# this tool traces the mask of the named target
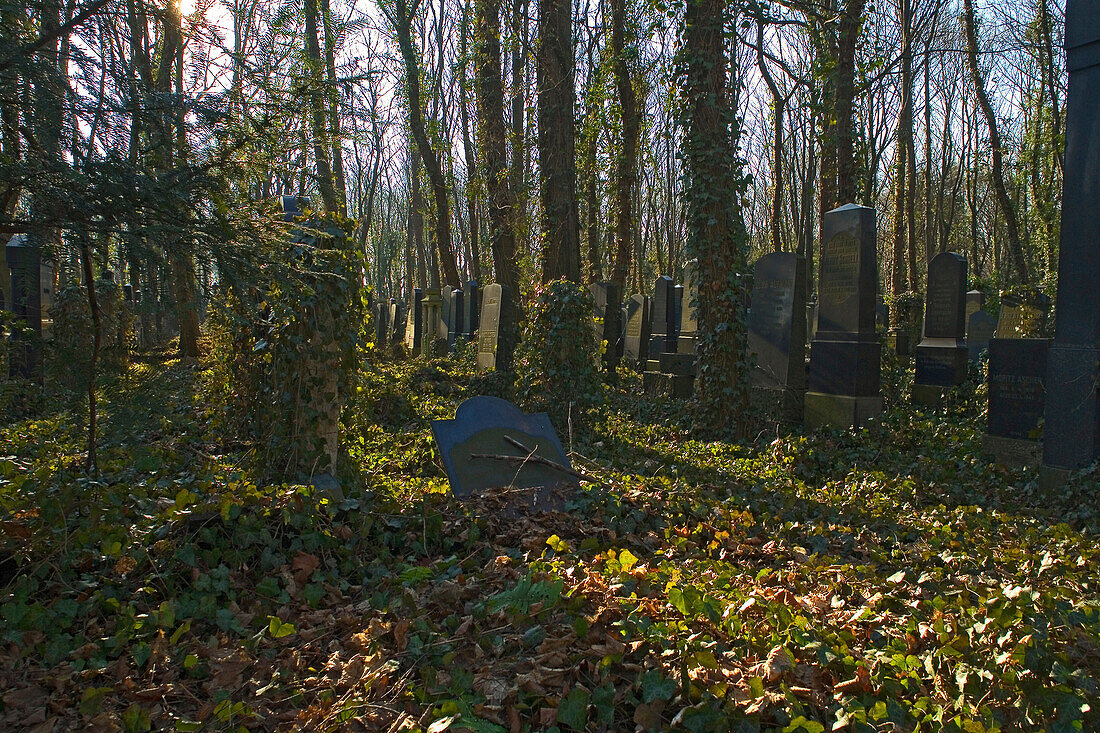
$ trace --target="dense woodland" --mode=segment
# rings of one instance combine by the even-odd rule
[[[753,262],[773,251],[803,256],[807,299],[818,293],[826,212],[851,202],[877,211],[878,288],[897,330],[924,301],[930,260],[943,252],[961,253],[991,315],[1007,295],[1056,292],[1067,106],[1064,2],[1057,0],[378,0],[30,0],[0,0],[0,234],[41,255],[51,301],[41,330],[0,309],[0,727],[13,730],[751,731],[1093,730],[1100,725],[1099,469],[1079,470],[1055,490],[1039,484],[1036,465],[1003,465],[983,451],[989,390],[984,357],[933,406],[913,405],[913,360],[886,344],[881,351],[881,414],[853,429],[811,428],[778,419],[751,399],[748,314]],[[550,415],[581,487],[552,511],[515,511],[504,494],[454,497],[429,426],[475,395],[497,395]],[[591,284],[612,282],[622,294],[651,293],[659,275],[681,280],[694,260],[698,369],[692,400],[653,398],[631,368],[601,369],[610,344],[593,337]],[[498,336],[515,355],[490,372],[477,368],[478,339],[408,348],[375,328],[386,304],[473,282],[506,286],[517,311]],[[0,276],[4,304],[17,296]]]

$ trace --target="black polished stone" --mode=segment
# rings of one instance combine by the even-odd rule
[[[626,326],[624,342],[624,355],[630,367],[636,370],[643,369],[648,358],[651,326],[650,301],[649,296],[634,294],[628,300],[626,312]]]
[[[990,341],[989,347],[987,431],[990,435],[1021,440],[1038,440],[1040,436],[1040,424],[1043,418],[1046,395],[1044,387],[1050,339],[1007,339],[995,338]]]
[[[749,346],[756,360],[751,380],[756,386],[804,388],[805,384],[805,301],[804,297],[805,259],[792,253],[771,253],[759,258],[754,267],[754,276],[748,320]]]

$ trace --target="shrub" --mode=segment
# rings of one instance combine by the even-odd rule
[[[83,285],[74,285],[61,289],[56,295],[50,313],[52,320],[52,376],[65,388],[76,391],[86,391],[91,374],[94,333],[87,292]],[[121,288],[116,283],[98,279],[95,284],[97,301],[100,312],[101,338],[99,357],[99,369],[109,371],[122,369],[128,364],[133,336],[133,314],[129,303],[124,300]]]

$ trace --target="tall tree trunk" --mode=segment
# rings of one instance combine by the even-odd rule
[[[699,372],[697,397],[701,406],[701,421],[709,427],[729,426],[730,416],[748,415],[747,331],[744,319],[748,296],[742,274],[746,272],[747,240],[740,204],[735,157],[738,136],[727,85],[726,24],[729,18],[726,0],[687,0],[681,61],[681,112],[684,123],[683,153],[686,177],[687,235],[688,254],[698,260],[698,285],[697,300]],[[749,426],[746,420],[735,417],[734,431],[743,436]]]
[[[320,0],[322,21],[324,30],[329,122],[332,150],[332,167],[335,193],[338,204],[338,211],[343,217],[347,217],[346,184],[341,131],[340,92],[334,61],[336,40],[329,0]]]
[[[538,138],[541,214],[542,258],[542,275],[544,283],[563,277],[576,283],[581,282],[574,138],[574,58],[572,32],[572,5],[570,0],[539,0],[539,36],[537,57],[538,113]]]
[[[433,149],[428,138],[421,102],[420,73],[417,50],[412,38],[412,22],[419,0],[415,0],[411,7],[403,0],[398,0],[390,18],[395,32],[405,68],[406,87],[410,117],[410,130],[416,143],[430,183],[435,204],[435,232],[439,263],[444,280],[454,288],[460,285],[451,232],[449,199],[440,154]]]
[[[460,119],[467,178],[466,183],[466,194],[467,216],[469,220],[469,246],[467,255],[470,273],[474,280],[480,281],[480,264],[479,260],[480,228],[477,203],[481,193],[476,156],[471,134],[468,107],[470,95],[468,69],[468,42],[469,28],[472,22],[470,0],[463,5],[460,35],[460,55],[463,61],[460,73]]]
[[[512,78],[511,85],[511,146],[512,154],[510,174],[511,178],[511,222],[517,247],[522,251],[526,248],[527,224],[527,190],[526,177],[527,159],[525,94],[527,89],[527,63],[529,47],[529,29],[528,16],[529,0],[513,0],[512,14],[513,28],[513,45],[511,61]],[[500,0],[495,0],[499,14]]]
[[[1009,195],[1005,182],[1003,166],[1003,149],[996,116],[984,83],[978,61],[978,48],[975,17],[972,0],[964,0],[964,20],[967,48],[967,63],[978,101],[987,125],[992,157],[992,177],[997,199],[1007,230],[1007,243],[1008,255],[1014,275],[1021,284],[1030,283],[1028,268],[1020,239],[1016,209]]]
[[[305,30],[305,44],[309,70],[310,84],[309,97],[312,140],[318,186],[325,211],[331,214],[339,211],[339,202],[334,184],[325,120],[324,105],[324,94],[321,70],[321,57],[318,38],[318,11],[317,0],[304,0]]]
[[[835,108],[837,157],[837,198],[839,204],[854,203],[857,198],[858,160],[855,153],[853,112],[855,93],[855,64],[856,52],[862,26],[862,18],[866,0],[847,0],[840,16],[836,79],[836,104]]]
[[[612,50],[614,58],[614,73],[621,111],[622,132],[621,147],[616,164],[616,248],[611,280],[619,286],[619,292],[624,293],[632,254],[634,222],[633,204],[637,186],[638,170],[638,148],[640,132],[640,117],[636,95],[627,56],[627,0],[611,0],[612,18]],[[634,38],[630,38],[631,51],[633,55]]]
[[[762,18],[758,20],[757,35],[757,63],[772,97],[773,114],[772,174],[773,186],[769,227],[771,248],[773,252],[780,252],[782,248],[781,237],[783,190],[784,177],[783,170],[783,140],[785,107],[786,101],[772,75],[764,56],[764,22]]]
[[[509,184],[506,154],[507,130],[504,117],[504,97],[500,39],[500,0],[475,0],[475,73],[477,96],[477,133],[487,193],[487,208],[489,231],[496,281],[508,287],[512,293],[518,293],[519,277],[516,255],[514,196]]]

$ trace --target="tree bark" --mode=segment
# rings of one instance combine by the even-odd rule
[[[862,17],[866,0],[847,0],[840,18],[836,80],[836,103],[835,107],[837,158],[837,198],[839,204],[854,203],[857,198],[858,162],[854,148],[853,122],[855,90],[855,57],[862,26]]]
[[[758,20],[757,35],[757,63],[772,97],[773,109],[772,177],[773,183],[770,220],[769,225],[771,248],[773,252],[782,252],[781,234],[784,174],[783,173],[783,144],[784,122],[786,100],[781,93],[765,60],[764,53],[764,22],[762,18]]]
[[[627,0],[611,0],[612,20],[612,30],[611,37],[615,82],[620,104],[622,128],[621,147],[616,163],[616,249],[611,281],[618,285],[620,293],[624,293],[631,260],[633,245],[634,216],[633,205],[638,175],[638,147],[640,131],[640,118],[637,100],[627,55]]]
[[[539,0],[539,38],[537,56],[538,114],[538,139],[541,213],[542,261],[542,276],[545,283],[562,277],[580,284],[579,223],[576,196],[576,174],[574,140],[574,57],[571,31],[572,21],[572,5],[570,0]]]

